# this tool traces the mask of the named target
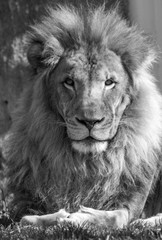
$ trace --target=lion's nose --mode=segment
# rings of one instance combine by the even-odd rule
[[[84,125],[90,130],[93,128],[96,123],[101,123],[104,119],[105,118],[99,119],[80,119],[76,117],[76,120],[80,123]]]

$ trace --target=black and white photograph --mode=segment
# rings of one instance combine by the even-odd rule
[[[162,0],[32,0],[0,0],[0,240],[7,240],[146,240],[162,240]]]

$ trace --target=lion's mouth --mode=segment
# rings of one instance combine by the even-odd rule
[[[84,128],[76,128],[69,126],[67,128],[67,133],[70,140],[78,142],[83,142],[87,144],[92,144],[94,143],[107,141],[109,139],[110,135],[111,128],[100,128],[97,129],[93,128],[90,132],[88,129]]]
[[[84,142],[88,144],[92,144],[98,142],[103,142],[106,140],[101,140],[94,138],[90,136],[87,137],[81,140],[76,140],[74,141],[80,142]]]

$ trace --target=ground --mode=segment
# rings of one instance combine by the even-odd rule
[[[103,240],[117,240],[115,239],[122,240],[151,240],[162,239],[162,230],[159,226],[152,228],[142,226],[137,224],[137,225],[130,226],[122,230],[118,230],[109,232],[105,229],[99,229],[94,226],[75,226],[67,224],[63,225],[58,224],[52,227],[49,227],[44,229],[39,227],[27,226],[21,226],[18,224],[12,224],[7,228],[1,227],[0,232],[0,240],[28,240],[26,239],[34,240],[55,240],[59,239],[74,240],[78,239],[79,240],[89,240],[87,239],[96,240],[98,239]]]

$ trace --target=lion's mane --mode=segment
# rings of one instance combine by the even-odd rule
[[[91,9],[86,13],[82,10],[78,10],[73,7],[60,6],[56,9],[49,9],[47,14],[40,23],[33,26],[28,38],[29,50],[28,55],[29,61],[32,65],[34,72],[30,86],[26,89],[20,100],[19,108],[16,112],[11,134],[8,143],[8,165],[9,189],[15,196],[13,204],[17,215],[21,216],[32,208],[40,212],[53,212],[63,207],[74,209],[81,204],[100,209],[112,209],[123,205],[124,199],[130,200],[133,196],[133,192],[142,193],[144,189],[153,187],[155,180],[150,187],[150,177],[158,172],[160,162],[159,155],[161,147],[162,123],[161,96],[156,87],[154,78],[151,73],[150,68],[157,56],[149,39],[137,30],[136,26],[131,26],[117,14],[117,10],[112,9],[107,14],[103,7]],[[109,48],[121,57],[122,63],[132,82],[131,103],[126,109],[119,124],[117,133],[113,139],[109,141],[107,151],[99,154],[83,154],[73,151],[69,143],[65,124],[57,109],[57,98],[55,106],[51,106],[48,82],[49,74],[59,62],[65,51],[83,48],[87,50],[95,47],[99,49]],[[133,203],[136,204],[136,198]]]

